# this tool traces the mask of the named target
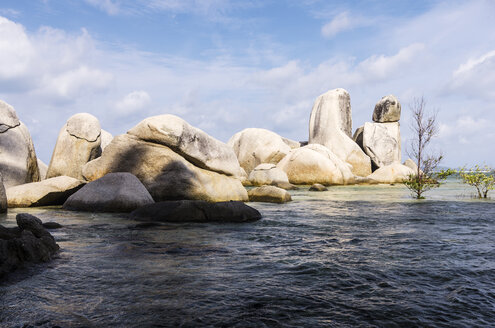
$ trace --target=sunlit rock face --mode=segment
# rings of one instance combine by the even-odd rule
[[[191,125],[184,120],[174,115],[161,115],[147,118],[127,132],[129,134],[135,136],[144,141],[147,141],[166,146],[198,167],[218,173],[240,178],[243,174],[236,156],[232,148],[226,144],[210,136],[203,131]]]
[[[297,148],[296,145],[289,142],[274,132],[265,129],[255,128],[248,128],[237,133],[231,137],[227,144],[232,147],[238,159],[241,166],[246,172],[249,175],[254,168],[263,163],[276,164],[290,152],[291,146]]]
[[[415,174],[415,173],[411,168],[401,164],[397,162],[383,167],[378,169],[368,176],[370,183],[399,183],[407,180],[409,176]]]
[[[374,168],[375,169],[391,164],[394,162],[401,162],[401,146],[400,127],[399,122],[389,123],[374,123],[366,122],[363,127],[361,140],[357,140],[362,142],[362,148],[366,154],[370,157]]]
[[[393,122],[397,122],[400,120],[401,110],[401,105],[397,98],[393,95],[389,95],[383,97],[375,106],[372,117],[373,121],[378,123]]]
[[[250,203],[251,202],[261,202],[280,203],[284,203],[292,200],[291,196],[287,190],[273,186],[269,186],[265,185],[251,189],[248,193]]]
[[[82,172],[82,166],[101,155],[101,128],[98,119],[92,115],[87,113],[78,113],[69,118],[67,122],[60,131],[47,172],[46,178],[50,178],[58,176],[69,176],[78,179],[83,179]]]
[[[248,201],[247,193],[239,179],[195,166],[190,162],[167,146],[160,144],[142,140],[134,135],[127,134],[116,136],[103,152],[102,156],[84,165],[83,174],[86,180],[93,181],[102,177],[111,172],[129,172],[136,176],[143,184],[150,193],[155,201],[182,199],[196,199],[214,202],[233,200]]]
[[[113,135],[107,131],[103,129],[101,129],[101,145],[100,143],[101,151],[103,152],[107,145],[112,141],[113,137]]]
[[[277,167],[282,170],[287,174],[290,183],[297,184],[305,184],[310,185],[315,183],[319,183],[325,185],[341,185],[354,183],[354,175],[351,171],[350,166],[344,162],[334,154],[327,148],[321,145],[315,144],[311,144],[300,148],[294,149],[278,163]]]
[[[40,181],[38,165],[33,143],[29,132],[26,126],[19,120],[13,107],[6,103],[0,100],[0,172],[3,176],[3,181],[6,188],[17,185],[31,182]]]
[[[284,171],[276,167],[276,164],[272,164],[264,163],[259,165],[250,173],[249,178],[249,182],[253,185],[258,186],[265,185],[269,185],[281,183],[289,183],[287,175]]]
[[[318,97],[314,103],[310,118],[309,133],[309,144],[321,144],[329,149],[342,160],[352,165],[352,171],[355,175],[362,176],[368,176],[371,172],[371,162],[369,158],[354,141],[351,137],[352,129],[352,124],[350,98],[349,94],[346,90],[338,88],[327,92]]]

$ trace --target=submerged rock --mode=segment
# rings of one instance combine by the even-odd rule
[[[350,99],[349,93],[343,89],[333,89],[318,97],[313,106],[310,119],[309,136],[309,144],[319,144],[325,146],[343,161],[352,165],[352,173],[359,176],[368,176],[371,172],[371,160],[351,138],[352,123]]]
[[[392,164],[382,167],[378,169],[370,175],[368,176],[369,180],[369,183],[385,183],[390,184],[395,183],[399,183],[407,180],[410,175],[414,175],[416,173],[412,169],[397,162]]]
[[[328,187],[327,189],[324,185],[320,184],[313,184],[309,189],[309,191],[328,191]]]
[[[48,169],[46,177],[49,178],[60,176],[69,176],[81,180],[83,179],[82,172],[82,166],[101,155],[101,128],[98,119],[92,115],[87,113],[78,113],[69,118],[67,122],[60,131],[53,153]]]
[[[273,186],[263,186],[255,188],[248,191],[249,201],[252,202],[263,202],[280,203],[284,203],[292,200],[291,195],[284,189]]]
[[[393,95],[389,95],[383,97],[375,106],[372,118],[373,121],[378,123],[393,122],[397,122],[400,120],[401,110],[401,105],[397,98]]]
[[[21,184],[40,181],[38,165],[33,143],[29,132],[26,126],[19,120],[13,107],[6,103],[0,100],[0,172],[3,176],[5,188]]]
[[[181,200],[179,201],[166,201],[144,206],[130,213],[130,219],[141,221],[176,222],[180,223],[187,222],[244,222],[255,221],[261,219],[261,214],[255,209],[247,205],[242,202],[236,201],[213,203],[196,200]]]
[[[85,182],[68,176],[60,176],[58,177],[52,178],[37,182],[11,187],[7,189],[7,198],[9,207],[30,207],[39,206],[62,205],[67,199],[70,196],[82,187]]]
[[[64,209],[80,211],[97,212],[130,212],[142,206],[154,203],[153,199],[145,187],[135,176],[130,173],[124,172],[118,173],[110,173],[98,179],[87,184],[75,193],[69,197],[63,205]]]
[[[101,157],[86,164],[83,170],[84,177],[89,181],[93,181],[113,172],[129,172],[136,176],[144,185],[155,201],[186,199],[197,199],[215,202],[233,200],[248,201],[247,192],[238,179],[197,167],[168,147],[163,145],[144,141],[134,136],[127,134],[115,137],[106,148]]]
[[[35,263],[51,261],[53,255],[58,251],[59,247],[56,243],[53,237],[43,226],[41,220],[34,216],[24,213],[19,213],[16,218],[18,228],[7,228],[0,225],[0,278],[2,278],[8,273],[14,270],[22,267],[28,262]]]
[[[269,130],[257,128],[249,128],[241,131],[232,136],[227,144],[232,147],[237,157],[242,168],[244,168],[245,172],[249,175],[254,168],[263,163],[276,164],[291,151],[291,147],[284,140],[281,136]]]

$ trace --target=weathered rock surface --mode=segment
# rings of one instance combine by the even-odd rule
[[[374,169],[389,165],[395,162],[401,162],[401,149],[400,126],[398,122],[390,123],[374,123],[366,122],[363,127],[362,132],[362,148],[364,151],[371,159]]]
[[[113,137],[113,135],[107,131],[103,129],[101,129],[101,143],[100,145],[102,153],[103,151],[106,147],[112,141]]]
[[[379,123],[392,122],[397,122],[400,120],[401,110],[401,105],[397,98],[393,95],[389,95],[383,97],[376,105],[373,113],[372,120]]]
[[[129,172],[136,176],[144,185],[155,201],[186,199],[196,199],[214,202],[233,200],[248,201],[247,192],[238,179],[196,167],[166,146],[144,141],[134,136],[126,134],[115,137],[106,148],[101,157],[86,164],[83,170],[84,177],[89,181],[93,181],[113,172]]]
[[[407,179],[408,179],[409,175],[416,173],[412,169],[399,163],[394,163],[389,165],[381,167],[367,177],[370,179],[369,183],[385,183],[389,184],[394,183],[398,183],[402,182]]]
[[[4,213],[7,212],[8,206],[6,192],[5,188],[3,184],[3,178],[1,172],[0,174],[0,213]]]
[[[100,156],[101,152],[101,128],[98,119],[92,115],[87,113],[78,113],[69,118],[67,122],[60,131],[47,172],[46,178],[50,178],[60,176],[68,176],[82,180],[82,167],[88,162]]]
[[[249,178],[250,183],[255,186],[270,185],[278,183],[282,183],[284,182],[289,183],[289,181],[286,173],[277,167],[275,164],[264,163],[259,165],[250,173]]]
[[[3,278],[8,273],[24,266],[27,262],[36,263],[50,261],[59,248],[51,234],[42,226],[41,220],[29,214],[23,213],[17,215],[16,219],[18,227],[14,228],[7,228],[0,225],[0,278]]]
[[[301,147],[301,143],[297,141],[292,140],[284,137],[282,137],[282,140],[292,149],[293,149]]]
[[[74,193],[84,185],[83,181],[71,177],[63,176],[52,178],[37,182],[20,185],[8,188],[6,193],[7,193],[8,206],[12,208],[15,207],[33,207],[38,206],[61,205]]]
[[[160,144],[168,147],[198,167],[226,175],[239,177],[242,176],[240,165],[234,152],[230,146],[210,136],[201,130],[192,126],[182,119],[173,115],[161,115],[145,119],[129,131],[128,134],[133,135],[142,140]]]
[[[46,179],[46,174],[48,170],[48,165],[46,165],[43,161],[38,158],[37,160],[39,171],[40,181]]]
[[[227,144],[232,147],[238,159],[241,166],[246,172],[249,175],[254,168],[260,164],[265,163],[276,164],[290,152],[291,148],[284,140],[281,136],[269,130],[257,128],[248,128],[237,133],[231,137]]]
[[[371,160],[351,138],[352,122],[351,114],[350,97],[348,92],[343,89],[334,89],[318,97],[316,100],[311,113],[309,133],[309,144],[321,144],[329,149],[342,160],[352,165],[352,173],[359,176],[368,176],[371,172]]]
[[[326,185],[336,185],[350,184],[354,183],[354,176],[349,166],[340,159],[327,148],[321,145],[315,144],[311,144],[297,149],[293,149],[284,159],[280,161],[277,167],[286,172],[290,182],[294,184],[310,184],[318,183]]]
[[[145,187],[132,173],[123,172],[117,173],[110,173],[98,179],[87,184],[75,193],[70,196],[63,205],[64,209],[80,211],[97,212],[130,212],[142,206],[154,203],[153,199]]]
[[[252,202],[261,202],[280,203],[284,203],[292,200],[291,195],[284,189],[273,186],[263,186],[257,187],[252,189],[248,191],[249,201]]]
[[[17,185],[32,182],[39,181],[39,171],[33,143],[27,127],[19,120],[13,107],[6,103],[0,100],[0,172],[3,176],[4,184],[6,188]]]
[[[328,191],[328,187],[327,189],[324,185],[320,184],[313,184],[309,189],[309,191]]]
[[[144,206],[132,212],[129,217],[134,220],[143,221],[174,222],[206,222],[244,222],[255,221],[261,219],[261,214],[255,209],[247,205],[242,202],[236,201],[212,203],[198,200],[181,200],[179,201],[166,201]]]
[[[417,165],[413,160],[408,158],[403,164],[404,165],[412,169],[413,171],[417,173],[418,166]]]

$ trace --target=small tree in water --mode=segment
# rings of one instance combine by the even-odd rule
[[[495,173],[493,169],[488,166],[481,167],[478,165],[476,165],[472,168],[468,169],[465,167],[458,171],[459,175],[463,182],[470,185],[475,187],[477,191],[479,198],[487,198],[489,191],[495,189]]]
[[[417,167],[415,174],[411,174],[404,183],[412,192],[415,199],[424,199],[423,193],[429,190],[440,186],[440,181],[445,179],[448,175],[452,174],[451,170],[435,172],[435,170],[442,159],[442,154],[433,154],[428,152],[428,147],[431,141],[438,133],[438,127],[436,119],[436,113],[428,114],[426,110],[426,103],[424,98],[414,99],[411,109],[413,119],[411,126],[414,136],[411,142],[410,148],[408,151],[408,155],[415,160]]]

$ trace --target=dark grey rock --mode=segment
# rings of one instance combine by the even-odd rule
[[[49,229],[58,229],[63,227],[62,225],[56,222],[46,222],[42,224],[44,228]]]
[[[2,174],[0,172],[0,213],[6,213],[7,211],[8,206],[6,192],[3,182]]]
[[[135,220],[142,221],[173,222],[244,222],[255,221],[261,219],[261,214],[255,209],[239,201],[235,201],[212,203],[199,200],[180,200],[178,201],[166,201],[144,206],[130,213],[130,218]]]
[[[70,210],[96,212],[130,212],[142,206],[154,203],[153,199],[150,194],[141,182],[133,174],[126,172],[120,172],[118,173],[109,173],[101,178],[87,184],[67,199],[63,206],[66,209]]]
[[[51,260],[53,255],[60,249],[53,237],[43,226],[41,220],[34,216],[26,213],[19,213],[16,217],[18,227],[12,228],[7,228],[0,225],[0,279],[4,277],[10,272],[22,267],[28,262],[34,263],[47,262]]]
[[[401,110],[401,105],[397,98],[393,95],[389,95],[383,97],[376,105],[372,116],[372,120],[378,123],[393,122],[397,122],[400,120]]]

